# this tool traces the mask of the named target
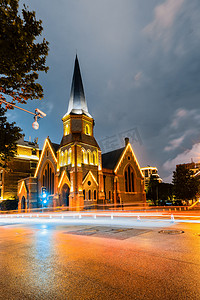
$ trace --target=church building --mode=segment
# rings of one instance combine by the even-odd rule
[[[47,137],[44,144],[33,176],[19,180],[18,185],[19,210],[23,209],[27,210],[43,206],[43,195],[47,196],[46,205],[51,206],[66,206],[73,210],[81,210],[90,207],[98,208],[108,204],[116,206],[132,203],[134,205],[145,205],[146,199],[146,195],[144,189],[144,178],[138,162],[128,138],[125,139],[125,144],[123,148],[112,151],[108,153],[102,154],[93,132],[94,126],[94,120],[88,111],[81,75],[78,59],[76,55],[70,96],[67,113],[62,117],[63,127],[63,135],[60,144],[55,144]]]

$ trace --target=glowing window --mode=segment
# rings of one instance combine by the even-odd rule
[[[59,159],[59,164],[61,167],[62,159],[62,155],[60,149],[59,151],[58,157]]]
[[[67,124],[65,130],[65,135],[68,135],[70,133],[70,129],[69,124]]]
[[[68,164],[71,164],[72,162],[72,151],[70,147],[68,154]]]
[[[93,164],[96,165],[96,154],[97,153],[93,152]]]
[[[87,161],[86,152],[84,148],[82,148],[82,163],[87,163]]]
[[[64,165],[67,165],[68,161],[68,154],[67,150],[65,150],[64,161]]]
[[[64,154],[62,150],[61,155],[61,161],[60,166],[63,166],[64,164]]]
[[[87,124],[85,127],[85,134],[90,135],[89,125]]]

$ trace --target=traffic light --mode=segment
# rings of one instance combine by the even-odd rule
[[[41,190],[41,197],[44,204],[48,203],[47,202],[47,196],[46,187],[42,187]]]
[[[41,190],[42,198],[46,198],[47,194],[46,191],[46,187],[42,187]]]

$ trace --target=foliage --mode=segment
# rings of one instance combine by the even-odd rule
[[[159,200],[172,201],[173,197],[173,185],[169,183],[159,183],[158,186],[158,198]]]
[[[38,71],[43,71],[47,72],[48,68],[45,65],[48,52],[48,42],[44,39],[40,42],[38,41],[43,29],[41,20],[37,21],[35,15],[34,11],[30,12],[24,5],[23,10],[19,12],[19,0],[0,0],[0,92],[3,93],[0,98],[5,99],[4,97],[8,96],[12,97],[12,103],[16,101],[22,103],[26,103],[28,99],[39,99],[43,97],[43,89],[41,85],[36,82],[38,78]]]
[[[152,200],[154,203],[154,205],[157,205],[158,195],[158,184],[159,184],[155,177],[151,175],[147,188],[147,192],[146,195],[147,199]]]
[[[168,183],[159,183],[157,179],[153,176],[151,175],[148,186],[147,187],[147,195],[146,193],[147,199],[148,199],[153,201],[154,205],[166,205],[166,201],[172,200],[173,196],[173,185]]]
[[[15,126],[15,122],[9,123],[7,121],[7,117],[5,116],[5,112],[6,110],[0,106],[0,167],[5,168],[8,166],[8,162],[13,159],[17,151],[17,142],[21,137],[22,136],[20,132],[21,130],[19,127]]]
[[[2,211],[13,210],[17,210],[18,206],[18,201],[15,197],[14,199],[3,200],[0,204],[0,208]]]
[[[188,201],[189,200],[195,198],[199,189],[199,180],[197,179],[198,178],[193,176],[193,172],[185,167],[184,165],[179,165],[176,167],[176,171],[173,172],[173,176],[174,192],[176,199],[180,199]]]

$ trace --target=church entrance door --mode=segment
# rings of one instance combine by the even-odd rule
[[[26,207],[25,208],[25,203],[26,201],[24,196],[23,195],[21,202],[21,209],[25,209]]]
[[[67,184],[65,183],[62,188],[62,204],[65,206],[69,206],[69,188]]]

